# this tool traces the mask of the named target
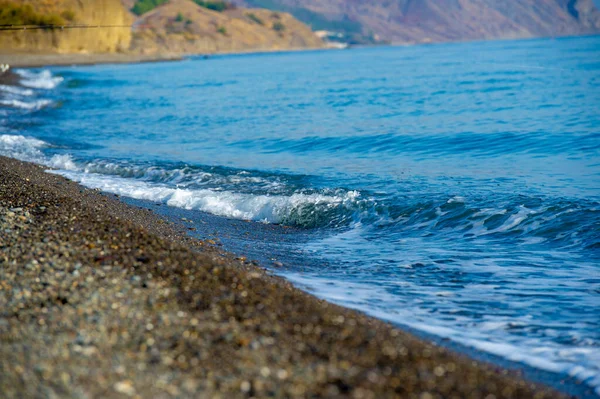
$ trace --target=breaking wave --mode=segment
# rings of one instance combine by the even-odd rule
[[[419,235],[425,230],[443,236],[454,237],[458,234],[464,240],[484,240],[491,242],[510,238],[523,245],[538,245],[551,244],[560,247],[579,247],[600,241],[600,234],[595,227],[599,220],[599,205],[593,201],[588,204],[576,203],[566,200],[548,205],[543,199],[534,197],[503,197],[495,200],[491,197],[442,197],[423,201],[395,198],[380,198],[365,192],[343,189],[309,189],[301,185],[296,185],[284,176],[228,169],[175,164],[134,163],[122,160],[76,160],[71,155],[62,153],[49,155],[53,149],[52,145],[38,139],[17,135],[0,135],[0,154],[58,169],[54,171],[88,187],[132,198],[162,203],[179,208],[199,210],[224,217],[306,227],[342,227],[359,222],[393,234],[406,236]]]
[[[239,192],[248,184],[263,183],[267,187],[279,187],[267,179],[254,176],[241,172],[231,175],[208,173],[189,167],[171,170],[153,166],[127,165],[101,160],[94,162],[77,162],[68,154],[58,154],[48,157],[41,150],[53,147],[41,140],[20,135],[0,135],[0,155],[37,163],[56,169],[52,172],[60,174],[87,187],[132,198],[157,202],[180,208],[198,210],[224,217],[306,227],[318,227],[345,224],[352,220],[365,201],[357,191],[340,190],[325,190],[321,192],[289,192],[285,194],[273,194],[267,190],[260,194]],[[238,187],[237,191],[214,188],[189,188],[198,186],[197,181],[216,186],[226,181],[232,189]],[[188,184],[177,184],[186,180]]]
[[[4,85],[0,84],[0,91],[5,93],[22,96],[32,96],[34,93],[34,91],[30,89],[25,89],[15,86]]]
[[[258,195],[206,189],[195,190],[169,187],[165,185],[159,185],[145,181],[120,177],[73,171],[58,171],[58,173],[87,187],[132,198],[162,203],[172,206],[190,210],[198,210],[220,216],[237,219],[259,221],[268,223],[285,224],[306,227],[316,227],[330,224],[334,221],[339,221],[350,216],[357,208],[357,201],[360,194],[354,191],[341,191],[336,195],[313,194],[295,193],[291,195]]]
[[[249,172],[222,168],[193,166],[182,164],[171,164],[167,166],[162,166],[146,163],[135,164],[127,161],[97,159],[91,162],[86,162],[82,167],[83,172],[117,176],[173,185],[188,188],[212,188],[222,190],[235,189],[244,192],[262,190],[268,190],[272,195],[286,190],[286,184],[275,176],[267,176]]]
[[[0,108],[5,108],[9,113],[10,110],[27,111],[37,111],[53,104],[52,100],[45,98],[39,98],[39,95],[47,91],[56,87],[63,81],[63,77],[54,76],[47,70],[37,72],[26,70],[16,70],[15,72],[21,77],[18,85],[10,85],[0,84]]]
[[[38,110],[52,104],[52,101],[46,99],[42,99],[30,102],[23,101],[14,99],[8,100],[0,100],[0,104],[10,107],[27,110]]]
[[[20,135],[14,135],[2,134],[0,137],[0,155],[17,159],[24,161],[33,162],[53,168],[67,170],[75,170],[77,168],[71,156],[67,154],[57,154],[49,157],[42,152],[42,149],[51,147],[48,143],[37,139]]]
[[[48,70],[43,70],[39,72],[36,72],[28,70],[14,70],[22,78],[20,84],[24,86],[36,89],[44,89],[48,90],[53,89],[59,85],[59,84],[65,79],[59,76],[55,76]]]

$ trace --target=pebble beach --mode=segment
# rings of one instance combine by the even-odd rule
[[[517,373],[479,362],[415,337],[388,324],[326,302],[301,291],[248,260],[222,252],[219,248],[186,236],[183,230],[146,210],[128,206],[113,196],[84,188],[60,176],[48,174],[39,166],[0,156],[0,390],[5,398],[40,397],[231,397],[478,398],[557,398],[563,395],[522,379]]]

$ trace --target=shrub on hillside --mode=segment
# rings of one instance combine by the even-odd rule
[[[236,7],[235,6],[227,2],[218,0],[193,0],[194,2],[200,6],[214,11],[221,12],[222,12],[228,9],[232,9]]]
[[[71,10],[66,10],[61,13],[61,17],[70,22],[72,22],[74,21],[76,17],[75,13]]]
[[[45,14],[37,13],[30,4],[21,4],[11,1],[4,1],[0,0],[0,25],[64,25],[66,22],[64,18],[59,15],[53,14]]]
[[[130,10],[137,15],[141,15],[167,2],[169,0],[137,0],[132,9]]]
[[[264,24],[263,20],[259,18],[256,14],[252,13],[247,13],[246,16],[251,20],[256,23],[260,25],[264,25]]]
[[[284,24],[278,21],[274,23],[272,28],[277,32],[283,32],[286,28]]]

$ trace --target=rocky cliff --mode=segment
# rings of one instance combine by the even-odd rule
[[[275,10],[284,10],[290,12],[316,29],[338,30],[345,34],[361,34],[365,37],[374,37],[380,40],[395,43],[410,43],[534,37],[575,35],[600,33],[600,13],[591,0],[386,0],[233,0],[239,5],[268,7]]]
[[[216,11],[200,6],[190,0],[170,0],[169,2],[141,16],[135,23],[131,50],[144,54],[165,52],[176,53],[200,53],[233,52],[269,50],[279,50],[323,47],[324,43],[313,33],[309,27],[295,19],[289,14],[260,9],[247,9],[239,8]]]
[[[56,15],[67,24],[102,25],[122,25],[127,27],[51,30],[32,30],[0,31],[0,50],[4,52],[73,53],[111,53],[128,50],[131,42],[131,28],[126,28],[132,24],[133,19],[129,12],[123,7],[120,0],[18,0],[12,4],[25,5],[31,5],[38,15]]]

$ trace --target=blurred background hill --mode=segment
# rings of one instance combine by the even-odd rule
[[[0,0],[0,25],[107,25],[112,27],[84,29],[50,29],[1,31],[0,52],[7,53],[97,53],[162,54],[175,54],[285,50],[324,47],[324,43],[310,28],[287,13],[270,10],[256,9],[249,10],[223,1],[181,0]]]
[[[330,37],[357,43],[386,42],[397,44],[431,42],[542,37],[591,34],[600,32],[600,13],[592,0],[392,0],[233,0],[238,5],[260,7],[289,12],[316,30],[327,31]]]
[[[324,47],[324,43],[310,28],[287,13],[262,9],[245,9],[223,1],[178,0],[165,1],[153,0],[133,2],[129,0],[124,3],[138,15],[134,27],[131,49],[145,54],[159,52],[196,53],[235,52],[258,50],[280,50]],[[152,2],[161,3],[156,7],[152,7]]]
[[[0,50],[4,53],[121,53],[150,55],[282,50],[326,47],[342,47],[359,44],[406,44],[435,42],[582,35],[600,33],[600,12],[592,0],[291,0],[107,0],[0,0],[0,25],[68,25],[72,24],[117,25],[122,27],[87,29],[1,31]]]
[[[130,13],[123,6],[120,0],[0,0],[0,25],[67,25],[72,24],[115,25],[131,25],[134,19]],[[0,50],[7,52],[41,52],[78,53],[82,52],[93,53],[107,53],[128,51],[131,40],[131,29],[117,28],[100,30],[96,29],[30,30],[0,31]]]

